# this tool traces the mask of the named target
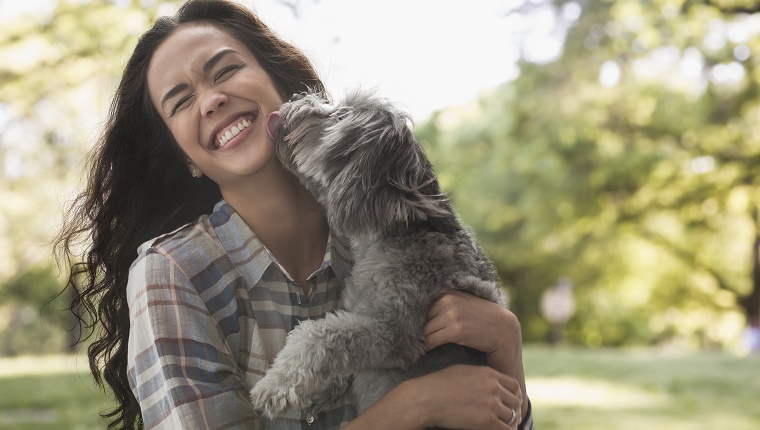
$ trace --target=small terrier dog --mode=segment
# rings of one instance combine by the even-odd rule
[[[288,409],[328,404],[344,393],[348,378],[353,376],[352,388],[359,414],[400,382],[457,363],[484,364],[484,354],[450,343],[425,353],[423,331],[428,307],[449,288],[458,289],[506,306],[493,265],[458,218],[441,190],[433,169],[411,128],[409,118],[389,102],[368,92],[356,91],[338,105],[332,105],[315,93],[298,94],[267,119],[267,130],[274,140],[278,157],[286,169],[294,173],[325,209],[328,222],[333,232],[350,240],[353,266],[345,282],[342,299],[345,308],[318,320],[304,321],[288,335],[285,345],[264,377],[251,389],[251,399],[255,408],[271,418]]]

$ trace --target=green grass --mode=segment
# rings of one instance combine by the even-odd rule
[[[60,355],[62,356],[26,357],[10,359],[0,359],[0,429],[29,430],[58,429],[75,430],[106,429],[106,422],[100,418],[98,413],[109,406],[106,396],[94,386],[87,367],[85,358]]]
[[[533,403],[537,430],[608,429],[624,430],[643,429],[719,429],[739,430],[760,429],[760,357],[737,357],[720,353],[668,354],[650,350],[639,351],[554,349],[528,346],[524,353],[528,391]],[[93,387],[84,359],[67,356],[50,356],[0,359],[0,429],[28,430],[33,429],[104,429],[107,425],[97,414],[110,406],[107,397]]]
[[[637,429],[724,429],[739,430],[760,429],[760,357],[739,357],[718,353],[673,354],[648,350],[632,351],[610,350],[579,350],[539,348],[526,348],[524,360],[528,377],[527,388],[535,409],[536,427],[543,430],[606,429],[632,430]]]

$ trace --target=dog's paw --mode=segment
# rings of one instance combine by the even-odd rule
[[[277,378],[271,377],[267,375],[253,387],[250,393],[250,397],[253,405],[256,410],[267,417],[272,418],[291,408],[299,408],[303,407],[303,401],[296,391],[294,386],[286,381],[282,381]]]

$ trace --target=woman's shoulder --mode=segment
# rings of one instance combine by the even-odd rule
[[[210,224],[208,215],[203,215],[191,223],[186,224],[174,230],[148,240],[138,247],[135,259],[132,266],[151,255],[162,255],[177,263],[190,259],[197,261],[200,256],[220,253],[219,240],[214,233],[214,229]]]
[[[209,224],[207,216],[202,216],[194,222],[182,226],[177,229],[147,241],[139,247],[137,255],[130,268],[127,292],[131,302],[145,295],[142,300],[150,300],[158,298],[175,297],[181,292],[186,301],[195,303],[198,299],[197,281],[205,279],[201,275],[205,273],[215,274],[225,267],[224,251],[214,233],[214,229]]]

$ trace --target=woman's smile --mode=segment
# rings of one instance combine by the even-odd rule
[[[215,150],[228,149],[233,148],[248,136],[252,130],[258,116],[258,112],[254,113],[248,113],[240,115],[232,114],[233,120],[227,121],[217,126],[208,147]]]

